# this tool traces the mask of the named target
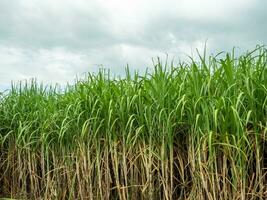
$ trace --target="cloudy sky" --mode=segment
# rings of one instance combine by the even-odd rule
[[[151,58],[159,56],[164,59],[166,55],[177,60],[187,54],[192,54],[196,48],[203,49],[205,41],[208,40],[207,45],[209,52],[216,53],[223,50],[230,51],[234,45],[241,52],[252,48],[259,44],[267,44],[267,0],[126,0],[0,0],[0,91],[10,87],[10,82],[35,77],[40,81],[47,83],[58,83],[62,84],[73,81],[76,75],[80,76],[85,72],[95,72],[100,67],[110,68],[113,73],[118,74],[122,73],[127,62],[133,69],[141,71],[152,66]]]

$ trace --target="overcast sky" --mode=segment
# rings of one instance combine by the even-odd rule
[[[150,58],[158,56],[165,58],[166,54],[177,60],[186,54],[190,54],[197,48],[203,49],[205,41],[208,40],[207,45],[209,51],[216,53],[223,50],[231,50],[233,46],[238,47],[238,51],[245,51],[254,47],[258,44],[267,44],[267,0],[261,0],[44,0],[0,0],[0,91],[9,88],[11,80],[15,81],[35,77],[40,81],[47,83],[58,83],[62,84],[73,81],[77,75],[79,76],[85,72],[96,71],[102,65],[116,74],[121,74],[127,62],[132,69],[142,70],[153,65]]]

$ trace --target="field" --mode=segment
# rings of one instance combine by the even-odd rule
[[[61,91],[56,87],[39,84],[35,81],[22,82],[12,85],[12,89],[0,95],[0,197],[23,199],[185,199],[191,200],[228,199],[267,199],[267,49],[263,46],[256,49],[237,57],[232,53],[210,56],[204,55],[195,60],[177,63],[157,61],[153,70],[141,75],[132,72],[126,67],[125,78],[112,78],[108,71],[102,70],[96,74],[88,74],[87,78],[80,80]]]

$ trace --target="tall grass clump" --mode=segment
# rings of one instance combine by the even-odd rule
[[[210,57],[200,56],[198,60],[180,64],[156,62],[154,70],[141,76],[126,69],[125,78],[111,78],[108,71],[102,70],[97,74],[88,74],[87,78],[76,82],[73,86],[68,86],[63,93],[56,87],[49,87],[39,84],[35,81],[13,84],[11,90],[0,95],[0,197],[25,199],[170,199],[243,199],[267,199],[267,68],[267,48],[258,47],[254,50],[236,58],[234,53]]]

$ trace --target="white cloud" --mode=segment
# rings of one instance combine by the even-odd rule
[[[79,72],[83,66],[87,65],[87,58],[85,55],[73,52],[66,51],[65,49],[30,49],[32,50],[18,48],[0,47],[0,86],[6,85],[8,83],[12,80],[16,80],[29,79],[35,77],[40,81],[47,83],[57,83],[64,84],[68,81],[72,81],[74,74]]]
[[[41,81],[48,83],[64,83],[72,80],[78,75],[88,71],[96,71],[101,64],[111,69],[113,73],[118,74],[122,73],[127,62],[134,69],[144,70],[145,66],[152,66],[151,57],[161,56],[163,60],[168,52],[170,58],[182,57],[186,54],[191,55],[195,48],[203,48],[206,40],[208,39],[208,47],[213,51],[229,50],[234,46],[238,46],[244,50],[252,48],[257,44],[266,44],[267,26],[266,21],[267,15],[265,9],[267,2],[263,0],[167,0],[134,0],[89,0],[48,0],[44,1],[36,0],[0,0],[0,88],[6,88],[11,80],[18,80],[31,77],[36,77]]]

